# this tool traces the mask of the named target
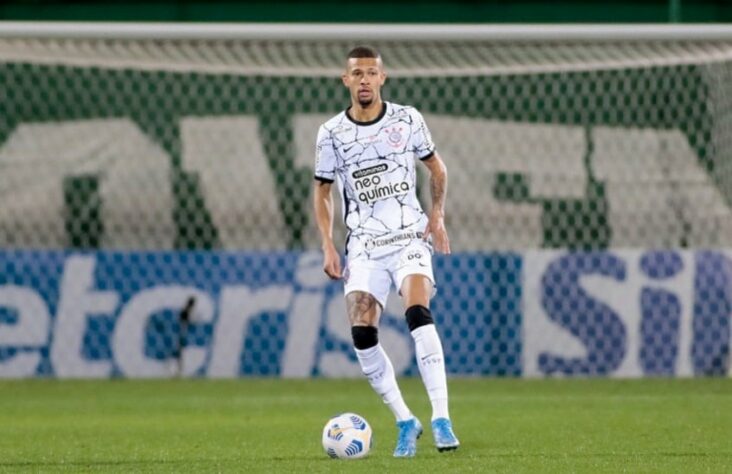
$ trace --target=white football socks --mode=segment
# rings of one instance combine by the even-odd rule
[[[410,333],[415,341],[415,351],[418,367],[432,406],[432,420],[439,418],[449,418],[448,405],[448,398],[445,363],[442,345],[434,324],[429,324],[418,327]]]
[[[381,396],[383,401],[391,410],[398,421],[403,421],[414,417],[405,403],[397,383],[393,366],[390,360],[381,345],[381,344],[363,350],[355,349],[356,354],[363,372],[373,389]]]

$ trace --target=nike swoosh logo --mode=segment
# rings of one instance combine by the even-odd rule
[[[437,355],[437,353],[433,353],[428,355],[427,355],[423,357],[421,357],[421,360],[424,360],[433,356]]]

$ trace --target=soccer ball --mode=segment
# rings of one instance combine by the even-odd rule
[[[367,455],[370,450],[372,443],[372,429],[366,420],[362,417],[353,413],[343,413],[332,418],[327,422],[323,430],[322,439],[323,447],[328,455],[332,458],[347,459],[354,459],[361,458]]]

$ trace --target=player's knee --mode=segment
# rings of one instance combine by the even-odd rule
[[[422,326],[433,324],[435,323],[428,308],[420,305],[415,305],[410,307],[406,311],[406,319],[410,332]]]
[[[378,328],[373,326],[352,326],[351,330],[354,346],[357,350],[364,350],[376,346],[378,343]]]

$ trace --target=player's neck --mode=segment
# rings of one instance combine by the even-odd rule
[[[385,105],[383,101],[380,98],[379,100],[370,104],[366,107],[364,107],[359,103],[353,103],[349,110],[347,112],[350,117],[355,121],[360,122],[370,122],[376,119],[382,112]]]

